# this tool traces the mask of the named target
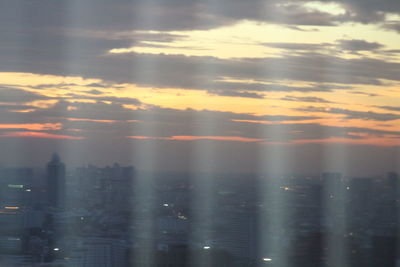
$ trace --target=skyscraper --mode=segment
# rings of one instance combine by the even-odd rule
[[[58,154],[54,153],[51,160],[47,165],[47,203],[50,207],[59,208],[64,207],[65,201],[65,164],[61,162],[60,158]]]

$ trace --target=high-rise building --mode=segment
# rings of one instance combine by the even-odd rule
[[[25,224],[25,220],[28,221],[29,217],[28,215],[31,211],[33,205],[32,197],[33,173],[32,169],[24,168],[9,168],[0,170],[0,255],[0,266],[29,266],[23,264],[31,264],[33,259],[26,249],[26,245],[29,238],[25,233],[30,224]]]
[[[32,200],[33,170],[28,168],[10,168],[6,169],[0,169],[0,209],[7,207],[16,207],[19,209],[33,206]]]
[[[59,208],[64,207],[65,203],[65,189],[66,185],[65,178],[65,164],[61,162],[60,158],[58,154],[54,153],[51,160],[47,165],[47,203],[50,207]]]

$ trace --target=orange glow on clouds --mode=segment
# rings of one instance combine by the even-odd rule
[[[48,130],[60,130],[62,126],[62,124],[60,123],[30,123],[26,124],[0,124],[0,129],[23,129],[35,131]]]
[[[74,121],[87,122],[91,122],[108,123],[114,123],[118,121],[113,120],[101,120],[97,119],[81,118],[67,118],[68,121]]]
[[[54,134],[39,132],[10,132],[0,135],[0,137],[5,138],[19,137],[24,138],[33,138],[52,139],[58,139],[77,140],[85,139],[82,137],[63,135]]]

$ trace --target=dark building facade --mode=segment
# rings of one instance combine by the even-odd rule
[[[65,165],[61,161],[59,155],[55,153],[52,157],[51,161],[47,165],[47,186],[46,190],[47,194],[47,203],[50,207],[59,208],[63,208],[65,204],[65,191],[66,186],[65,175]]]

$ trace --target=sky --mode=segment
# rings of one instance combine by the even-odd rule
[[[69,167],[93,163],[101,165],[113,163],[132,164],[142,170],[197,171],[211,170],[215,171],[312,173],[324,171],[339,171],[355,175],[373,175],[400,169],[400,0],[342,0],[330,1],[274,0],[145,0],[79,0],[57,1],[0,0],[0,166],[43,166],[53,152],[58,152]]]

